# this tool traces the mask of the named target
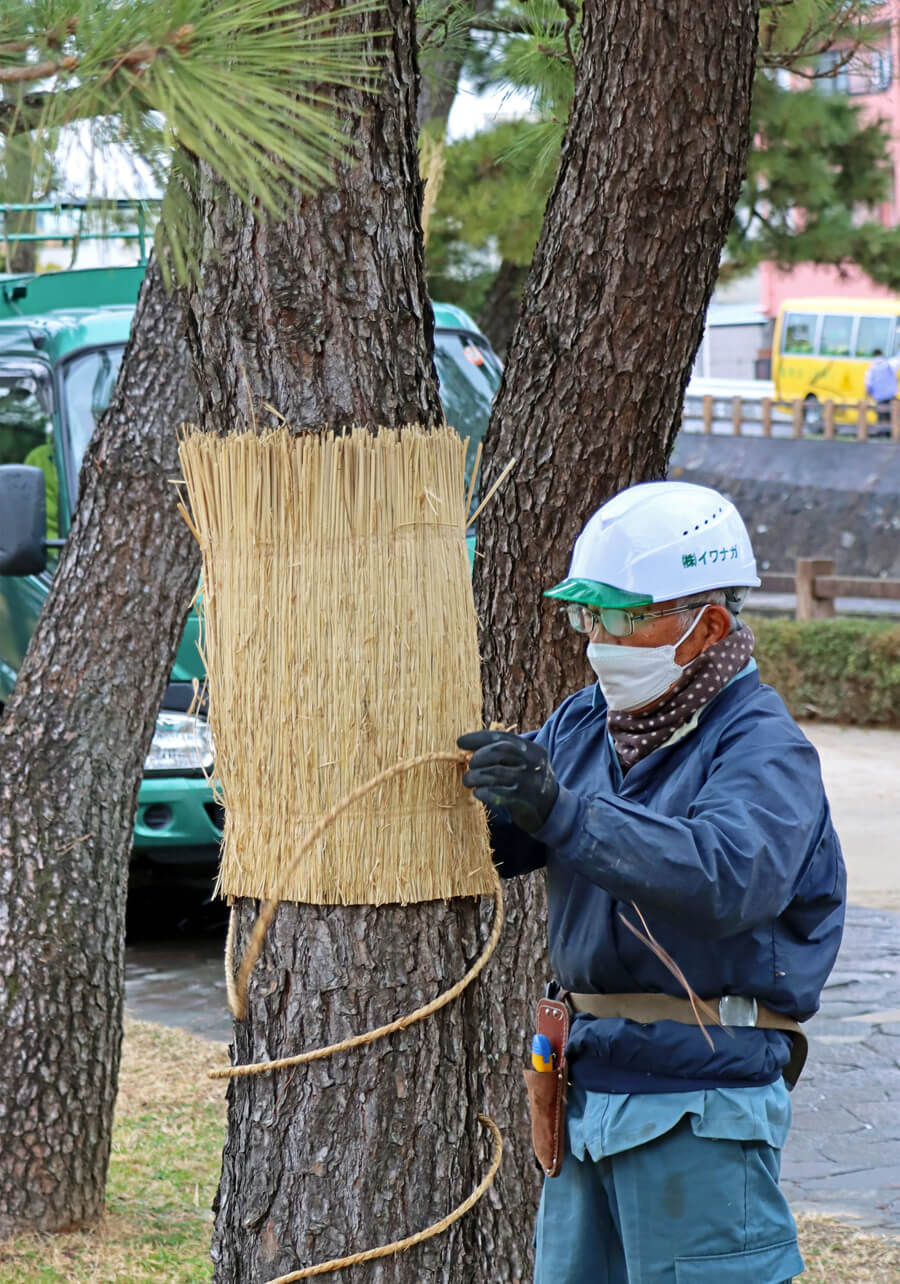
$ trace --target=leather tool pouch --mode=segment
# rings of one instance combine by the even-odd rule
[[[569,1012],[565,1003],[551,999],[542,999],[537,1005],[535,1026],[536,1032],[547,1036],[554,1055],[554,1067],[552,1072],[539,1072],[529,1068],[523,1070],[530,1105],[533,1148],[539,1165],[547,1177],[556,1177],[561,1169],[565,1140],[565,1108],[568,1080],[568,1072],[565,1050],[569,1033]]]

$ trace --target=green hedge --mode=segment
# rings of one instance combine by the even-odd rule
[[[866,726],[900,727],[900,625],[890,621],[838,618],[830,620],[802,621],[747,616],[756,638],[755,654],[763,681],[775,687],[796,719],[810,719]]]

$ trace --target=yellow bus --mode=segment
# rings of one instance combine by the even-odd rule
[[[776,399],[790,402],[799,399],[805,402],[804,424],[811,431],[821,431],[823,403],[830,400],[836,403],[856,403],[866,397],[864,384],[865,372],[879,349],[889,359],[900,349],[900,300],[837,298],[811,298],[783,301],[777,317],[772,342],[772,377]],[[856,422],[856,411],[847,409],[835,413],[836,422]],[[874,408],[869,417],[870,424],[877,422]]]

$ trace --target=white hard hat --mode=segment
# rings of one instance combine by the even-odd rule
[[[732,503],[712,488],[681,482],[654,482],[635,485],[619,493],[594,513],[576,541],[567,579],[546,591],[545,596],[600,607],[626,607],[666,601],[712,590],[756,587],[760,584],[749,536],[740,515]],[[734,595],[732,600],[739,605],[743,595]]]

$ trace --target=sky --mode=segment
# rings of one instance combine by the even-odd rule
[[[471,136],[488,127],[498,118],[518,117],[527,113],[531,106],[530,97],[517,91],[498,89],[478,94],[470,84],[462,80],[449,117],[447,134],[449,141]]]

